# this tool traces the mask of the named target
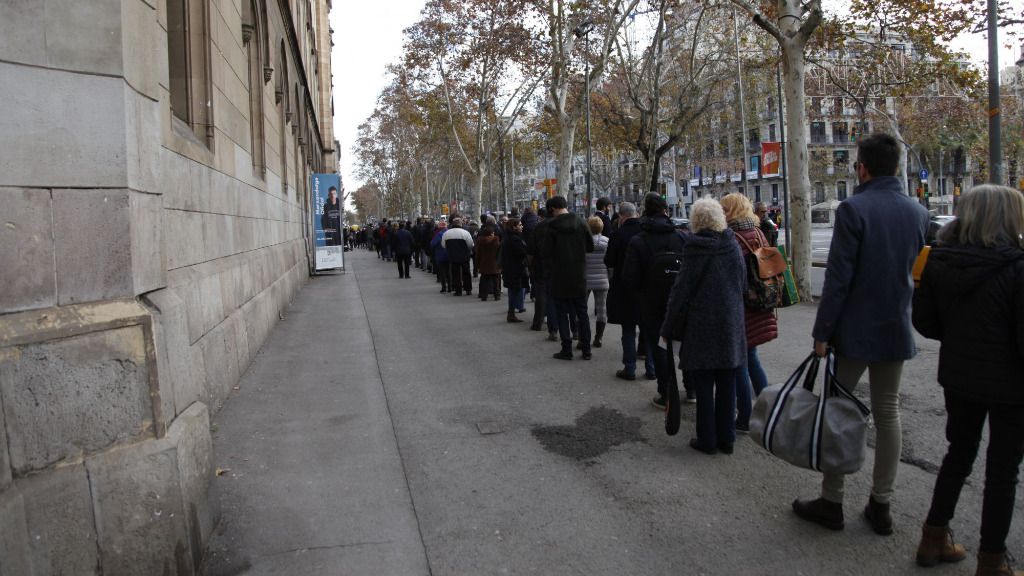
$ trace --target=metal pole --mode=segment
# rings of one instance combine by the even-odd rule
[[[587,164],[586,173],[586,205],[584,213],[589,218],[592,201],[591,193],[592,146],[591,141],[590,98],[590,82],[589,55],[589,29],[585,35],[585,44],[587,49],[586,60],[585,80],[586,100],[586,123],[587,153],[586,160]]]
[[[734,27],[734,39],[737,67],[737,77],[738,95],[740,111],[741,135],[742,156],[743,164],[741,172],[741,181],[744,195],[749,197],[747,172],[749,168],[748,144],[747,139],[747,132],[745,120],[745,111],[744,92],[742,82],[742,65],[740,57],[738,34],[738,21],[734,7],[732,12]]]
[[[786,150],[785,121],[782,86],[781,79],[781,61],[777,66],[777,88],[780,134],[781,168],[782,173],[783,193],[784,216],[786,252],[789,258],[792,262],[791,223],[790,218],[788,180],[788,171]]]
[[[511,187],[512,199],[514,205],[516,201],[515,193],[516,177],[515,167],[514,144],[514,136],[511,141],[510,149],[511,153]],[[506,194],[506,211],[508,208],[508,200]]]
[[[998,0],[988,0],[988,39],[989,63],[989,182],[998,184],[1002,184],[1002,162],[1001,139],[1000,104],[998,59]]]

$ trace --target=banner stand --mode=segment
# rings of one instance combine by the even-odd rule
[[[313,173],[311,177],[310,212],[312,220],[311,225],[314,260],[312,269],[314,275],[339,270],[345,274],[343,237],[344,219],[344,208],[340,191],[340,176],[336,174],[321,174]]]

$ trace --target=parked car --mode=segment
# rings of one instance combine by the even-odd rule
[[[930,217],[928,230],[926,238],[926,243],[933,246],[936,242],[936,236],[940,228],[955,219],[955,216],[941,215],[934,215]]]
[[[672,217],[671,220],[673,224],[676,229],[681,230],[689,231],[689,219],[680,217]]]

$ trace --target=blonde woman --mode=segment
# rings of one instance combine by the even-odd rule
[[[746,362],[737,372],[737,408],[736,431],[744,434],[748,432],[752,406],[752,390],[755,397],[767,386],[767,377],[760,363],[757,352],[757,347],[777,338],[778,333],[776,318],[773,311],[754,310],[744,305],[745,330],[747,341]],[[734,193],[722,198],[721,202],[728,226],[734,233],[737,244],[745,261],[752,250],[772,245],[760,229],[760,223],[748,198],[744,194]]]
[[[735,440],[736,373],[743,365],[746,355],[746,342],[743,309],[743,293],[745,286],[745,268],[732,231],[728,228],[721,205],[713,199],[706,198],[696,201],[691,210],[690,226],[692,231],[683,248],[681,270],[669,296],[667,312],[660,331],[663,341],[668,341],[676,325],[683,319],[684,328],[679,351],[679,366],[684,373],[684,380],[695,388],[697,400],[696,437],[690,441],[690,447],[707,454],[732,453]]]
[[[937,477],[931,504],[917,553],[917,563],[926,566],[965,559],[966,549],[953,542],[949,527],[962,489],[976,458],[986,418],[990,429],[984,483],[977,576],[1024,576],[1024,571],[1013,571],[1007,563],[1006,541],[1014,510],[1018,473],[1024,450],[1024,379],[1021,368],[1024,361],[1024,199],[1019,191],[1004,186],[980,185],[961,197],[955,220],[938,231],[939,246],[932,250],[913,300],[912,324],[923,336],[941,341],[937,379],[945,392],[948,449]]]

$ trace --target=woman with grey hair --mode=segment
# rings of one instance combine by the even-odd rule
[[[743,297],[745,285],[745,266],[732,230],[728,228],[722,207],[715,199],[705,198],[695,202],[691,210],[690,227],[693,232],[684,246],[680,271],[669,298],[667,312],[660,333],[665,342],[672,337],[674,326],[684,326],[679,349],[679,365],[689,386],[696,390],[697,402],[696,437],[690,441],[690,447],[708,454],[719,452],[731,454],[735,443],[736,373],[746,359],[746,342]]]
[[[913,298],[913,325],[923,336],[941,341],[937,380],[944,390],[947,419],[946,433],[948,449],[939,472],[917,554],[917,563],[925,567],[966,558],[964,546],[954,543],[949,528],[964,483],[973,469],[986,419],[990,430],[984,484],[977,576],[1024,576],[1024,571],[1012,571],[1007,561],[1006,539],[1012,522],[1019,468],[1024,454],[1024,381],[1021,368],[1024,361],[1024,197],[1014,189],[996,185],[979,185],[960,198],[956,219],[938,231],[939,245],[932,250]]]

